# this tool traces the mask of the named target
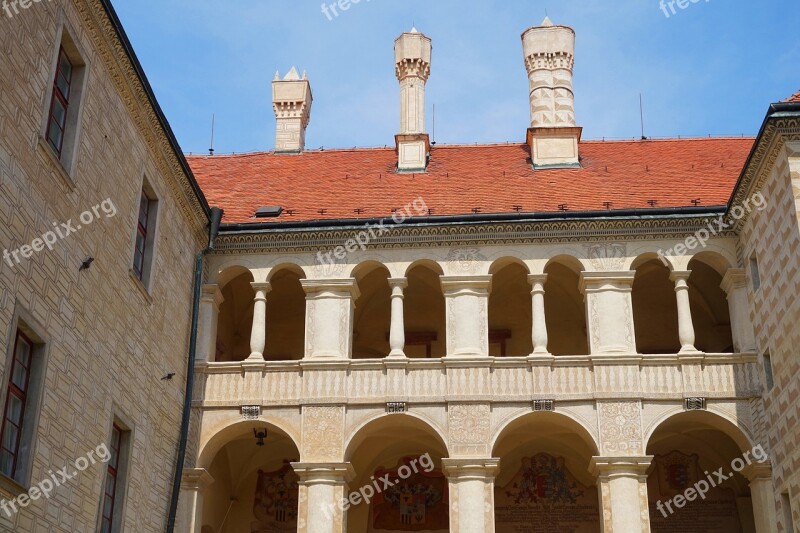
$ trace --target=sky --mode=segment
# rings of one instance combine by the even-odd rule
[[[160,103],[185,153],[207,153],[210,146],[212,113],[215,118],[215,153],[266,151],[274,147],[275,120],[271,102],[271,83],[277,70],[283,77],[292,66],[308,73],[314,97],[306,147],[344,148],[392,145],[399,128],[399,87],[394,74],[393,39],[414,26],[433,39],[432,73],[427,86],[428,132],[432,134],[432,109],[435,104],[435,140],[440,144],[523,142],[530,123],[527,74],[524,67],[520,35],[526,28],[540,24],[546,14],[557,24],[572,26],[577,34],[574,84],[577,120],[585,139],[641,137],[639,95],[643,96],[645,133],[649,137],[756,135],[771,102],[783,100],[800,89],[800,7],[797,0],[680,0],[684,8],[655,0],[491,0],[477,2],[446,0],[361,0],[326,16],[319,0],[111,0]]]

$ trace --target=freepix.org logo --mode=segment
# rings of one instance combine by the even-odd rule
[[[2,0],[2,11],[10,18],[12,18],[16,15],[20,14],[20,9],[24,10],[30,8],[33,4],[37,4],[45,0]],[[53,0],[46,0],[49,2]]]

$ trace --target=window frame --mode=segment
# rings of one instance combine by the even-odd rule
[[[107,431],[110,457],[102,476],[99,491],[99,506],[97,514],[96,531],[100,533],[107,531],[111,533],[119,533],[124,529],[123,525],[127,504],[127,489],[134,434],[134,427],[129,419],[122,415],[118,405],[114,403],[113,409],[114,415],[111,419]],[[106,516],[104,509],[106,499],[108,478],[112,470],[115,477],[114,486],[114,494],[110,520],[108,529],[103,529],[106,521]],[[114,435],[115,431],[119,433],[117,448],[114,448]],[[116,451],[116,465],[111,465]]]
[[[47,122],[47,128],[45,134],[45,138],[49,144],[55,151],[59,158],[61,158],[64,144],[64,140],[69,114],[71,90],[75,68],[71,60],[65,51],[62,43],[59,48],[58,56],[56,62],[55,74],[53,78],[51,100]],[[67,94],[64,95],[59,83],[62,73],[62,66],[65,61],[70,67],[69,77],[65,77]],[[59,124],[54,115],[55,106],[59,102],[63,108],[63,124]],[[54,124],[59,128],[59,142],[57,146],[52,141],[51,134]]]
[[[144,175],[134,215],[132,238],[133,242],[129,265],[130,275],[143,291],[148,299],[150,298],[154,281],[155,266],[158,249],[158,235],[160,227],[161,209],[161,196],[151,184],[146,175]],[[141,233],[141,208],[144,197],[148,200],[145,233]],[[140,257],[139,240],[141,234],[143,237],[144,252],[141,257],[142,261],[140,271],[137,264]]]
[[[10,472],[0,471],[3,474],[12,479],[17,479],[17,471],[20,462],[19,458],[26,420],[26,413],[29,407],[30,386],[33,363],[35,344],[25,333],[18,328],[16,332],[9,364],[8,378],[5,387],[5,398],[0,429],[0,452],[6,451],[13,457],[13,463]],[[25,378],[24,389],[20,388],[14,381],[15,371],[19,363],[18,352],[20,340],[28,345],[28,363],[25,367]],[[18,425],[11,421],[9,415],[10,404],[12,397],[16,397],[22,405]],[[17,435],[12,450],[5,448],[4,440],[8,424],[14,425],[17,429]]]

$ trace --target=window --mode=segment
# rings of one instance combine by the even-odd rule
[[[34,343],[23,333],[17,330],[13,351],[13,357],[10,362],[9,380],[5,405],[3,414],[2,435],[0,439],[0,472],[14,479],[18,479],[18,472],[21,460],[20,455],[22,446],[24,425],[30,387],[30,381]]]
[[[69,106],[70,92],[73,76],[73,66],[62,46],[59,51],[50,109],[46,137],[50,145],[61,158]]]
[[[65,173],[70,180],[74,171],[79,144],[80,128],[85,90],[88,74],[88,66],[84,60],[85,55],[81,50],[76,41],[72,39],[67,28],[63,28],[60,40],[54,51],[53,62],[49,76],[52,84],[47,87],[45,106],[42,113],[42,126],[40,132],[40,143],[50,155],[60,163],[62,174]]]
[[[136,224],[135,243],[132,270],[135,277],[139,280],[149,289],[153,262],[158,201],[152,188],[145,179],[139,200],[138,215]]]
[[[781,494],[781,506],[783,513],[783,519],[784,531],[790,532],[795,531],[794,527],[794,523],[791,506],[791,500],[790,495],[787,491]]]
[[[761,284],[760,275],[757,256],[754,253],[750,258],[749,262],[751,278],[752,286],[754,292],[757,292],[759,289]]]
[[[118,491],[118,483],[120,471],[120,455],[123,431],[117,424],[113,424],[110,446],[110,459],[107,465],[107,470],[103,496],[101,533],[111,533],[114,522],[114,512],[117,501]]]
[[[767,391],[771,391],[774,387],[774,381],[773,370],[771,361],[771,357],[769,353],[765,353],[763,356],[763,366],[764,368]]]

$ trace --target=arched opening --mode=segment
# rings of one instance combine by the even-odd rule
[[[379,487],[370,501],[350,506],[347,512],[347,533],[364,533],[374,531],[421,531],[443,533],[449,532],[449,505],[448,482],[442,471],[442,458],[447,457],[447,448],[440,436],[430,425],[419,419],[408,415],[399,414],[385,416],[371,422],[359,430],[348,445],[346,457],[352,464],[356,474],[350,487]],[[390,487],[386,487],[379,481],[387,476],[390,481],[397,481]]]
[[[408,285],[405,291],[404,312],[405,334],[405,352],[408,358],[440,358],[446,356],[446,336],[445,303],[440,277],[443,273],[438,264],[430,261],[424,261],[413,264],[407,272]]]
[[[391,318],[391,291],[388,283],[389,271],[381,263],[372,262],[359,265],[352,275],[357,280],[360,295],[355,304],[353,340],[353,358],[358,359],[387,357],[389,350],[388,336]]]
[[[539,412],[525,415],[511,422],[502,432],[494,445],[493,456],[501,460],[495,483],[495,529],[497,533],[514,533],[530,530],[531,523],[547,524],[547,531],[600,532],[601,512],[596,478],[589,473],[591,458],[597,455],[597,448],[590,434],[579,424],[570,418],[559,414]]]
[[[528,356],[533,350],[531,335],[532,320],[531,287],[527,279],[528,269],[519,261],[510,259],[496,261],[490,270],[492,277],[492,286],[488,302],[489,316],[489,355],[497,357],[508,356]]]
[[[544,271],[548,276],[545,285],[544,301],[548,335],[548,351],[554,355],[589,355],[589,350],[584,299],[579,290],[580,276],[583,266],[577,259],[569,256],[559,256],[552,259],[547,265]]]
[[[730,314],[727,296],[721,286],[723,275],[728,267],[722,266],[723,270],[719,271],[714,267],[714,257],[709,253],[700,253],[689,264],[690,276],[688,280],[690,305],[696,339],[695,346],[700,351],[708,353],[730,353],[734,351],[733,345]]]
[[[646,453],[654,457],[647,483],[651,529],[654,533],[679,531],[687,533],[705,533],[715,531],[730,533],[755,533],[753,508],[748,480],[739,471],[748,461],[755,463],[767,457],[760,447],[752,449],[743,433],[730,422],[709,412],[696,411],[681,413],[669,418],[658,426],[649,439]],[[721,473],[723,478],[718,477],[715,472]],[[692,489],[694,494],[686,490]]]
[[[280,266],[272,271],[269,280],[271,289],[267,296],[266,331],[266,344],[264,358],[268,361],[277,361],[300,360],[304,355],[305,319],[306,302],[305,293],[300,280],[305,278],[304,271],[295,265]]]
[[[202,523],[214,531],[282,532],[286,533],[297,531],[298,500],[298,478],[290,464],[298,460],[299,452],[294,442],[285,432],[270,424],[255,421],[250,424],[242,424],[233,429],[226,443],[220,447],[207,468],[214,481],[204,491]],[[252,431],[267,433],[262,446]]]
[[[250,355],[250,334],[252,326],[255,293],[251,286],[254,278],[248,269],[241,267],[232,267],[220,273],[218,283],[223,297],[223,301],[219,308],[216,344],[216,352],[215,361],[222,362],[242,361]]]
[[[632,265],[636,272],[632,290],[632,300],[637,351],[643,354],[677,354],[681,348],[678,332],[678,316],[675,283],[670,279],[671,271],[655,254],[640,256]]]

